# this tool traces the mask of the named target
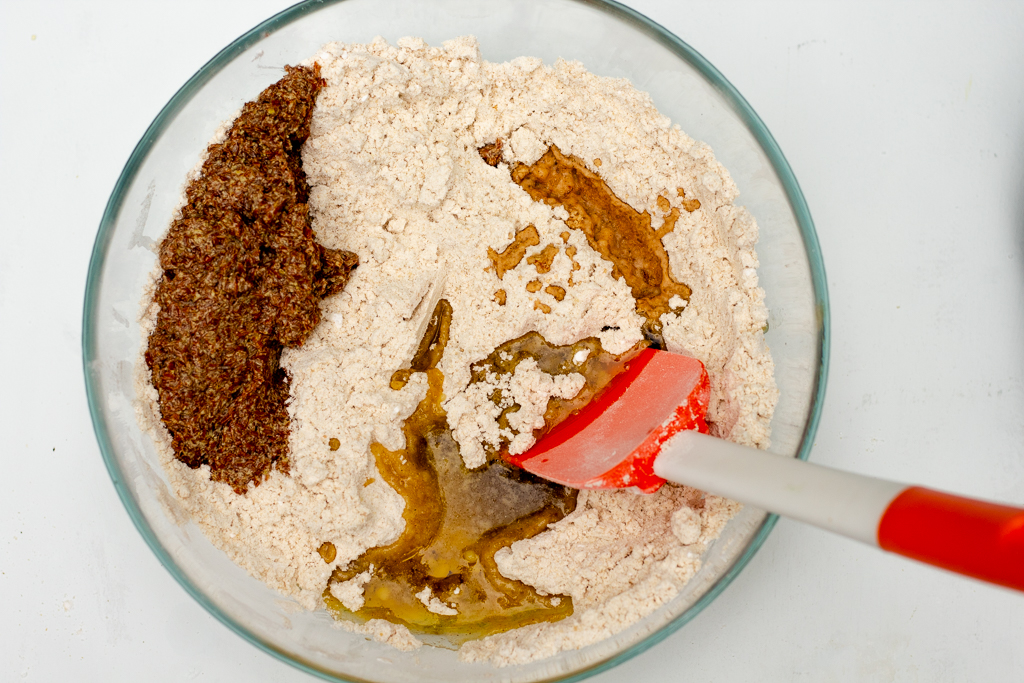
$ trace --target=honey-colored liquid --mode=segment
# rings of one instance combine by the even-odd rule
[[[512,179],[536,201],[565,208],[569,215],[566,221],[567,227],[583,231],[591,247],[613,265],[612,277],[624,279],[636,301],[636,310],[648,319],[644,327],[645,336],[662,346],[660,315],[674,311],[670,303],[674,296],[689,301],[691,289],[672,277],[667,252],[661,239],[674,229],[680,213],[663,197],[659,197],[658,207],[666,212],[660,229],[652,229],[650,213],[637,211],[617,197],[599,175],[590,171],[582,161],[551,146],[543,156],[532,165],[518,164],[511,171]],[[697,201],[683,206],[688,212],[700,207]]]
[[[442,635],[452,644],[542,621],[554,621],[572,614],[572,600],[566,596],[542,596],[525,584],[502,577],[493,559],[496,551],[518,540],[536,535],[575,509],[576,491],[537,478],[496,458],[477,470],[466,469],[441,407],[443,377],[437,367],[447,342],[452,307],[441,299],[410,368],[396,373],[392,385],[404,385],[412,371],[426,373],[429,392],[403,426],[407,447],[393,452],[376,443],[371,446],[380,474],[405,500],[405,531],[389,546],[372,548],[344,569],[335,570],[330,582],[342,582],[370,569],[372,577],[364,588],[365,605],[353,616],[364,619],[380,618],[407,625],[414,633]],[[428,586],[431,597],[458,611],[454,616],[431,612],[418,596]],[[339,616],[352,615],[331,594],[328,586],[323,595],[327,606]]]
[[[559,620],[573,613],[569,596],[543,596],[527,585],[500,575],[493,557],[497,550],[541,532],[575,508],[577,491],[538,478],[503,461],[497,448],[486,465],[473,471],[466,469],[441,407],[443,375],[437,368],[447,342],[452,310],[447,300],[440,301],[409,369],[396,372],[391,385],[400,389],[415,371],[427,374],[428,393],[403,426],[406,448],[393,452],[376,443],[370,445],[382,477],[405,501],[405,530],[393,544],[370,549],[347,567],[335,571],[322,597],[337,617],[378,618],[406,625],[414,633],[445,636],[447,643],[454,644],[538,622]],[[583,373],[587,383],[573,399],[551,399],[545,417],[547,429],[588,403],[644,344],[619,357],[605,352],[595,337],[566,346],[551,345],[536,331],[499,346],[490,356],[472,365],[472,382],[482,381],[487,374],[509,375],[524,358],[535,358],[542,370],[551,374]],[[364,589],[364,606],[352,616],[330,592],[330,583],[346,581],[369,569],[371,577]],[[429,586],[430,595],[458,614],[446,615],[429,610],[419,596]],[[498,422],[507,429],[507,414],[519,408],[513,404],[505,409]],[[501,403],[499,392],[491,400]]]

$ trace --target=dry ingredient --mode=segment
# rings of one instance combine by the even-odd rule
[[[152,301],[160,306],[144,357],[159,395],[162,420],[172,437],[176,457],[192,468],[208,464],[213,480],[225,482],[240,493],[262,481],[273,467],[288,472],[288,376],[278,365],[283,346],[299,346],[320,321],[319,300],[342,289],[359,260],[354,253],[327,249],[314,242],[305,204],[308,191],[299,152],[307,137],[316,97],[323,84],[317,67],[289,68],[286,76],[244,107],[222,142],[210,146],[200,175],[188,185],[185,205],[160,245],[161,276]]]
[[[328,44],[308,62],[321,64],[324,81],[302,155],[313,227],[323,246],[357,253],[361,263],[343,292],[321,301],[323,319],[301,347],[284,349],[280,363],[290,376],[289,476],[272,469],[263,484],[242,495],[212,478],[208,465],[193,469],[174,459],[168,435],[161,427],[155,392],[140,374],[141,416],[161,444],[171,480],[182,503],[215,544],[254,575],[311,609],[321,607],[330,577],[339,569],[345,580],[331,583],[326,595],[350,611],[364,610],[377,566],[360,560],[368,549],[397,542],[407,527],[404,500],[389,484],[374,453],[407,449],[403,425],[426,402],[443,412],[466,468],[481,468],[501,445],[525,450],[544,412],[591,374],[584,367],[598,347],[571,348],[590,338],[607,354],[625,354],[648,338],[704,361],[713,382],[709,420],[716,435],[764,448],[776,393],[762,331],[767,317],[756,275],[756,223],[734,203],[737,188],[707,147],[688,138],[625,81],[589,75],[580,64],[520,58],[504,64],[485,63],[473,38],[458,38],[437,49],[409,37],[392,47],[380,39],[367,45]],[[580,492],[573,510],[541,533],[493,551],[494,566],[508,582],[523,582],[553,610],[571,601],[572,615],[467,642],[459,650],[464,659],[504,665],[537,659],[607,638],[670,600],[698,568],[700,555],[738,506],[687,487],[668,486],[651,496],[621,491]],[[606,182],[616,207],[657,237],[641,240],[645,254],[632,280],[612,256],[617,250],[592,202],[572,200],[565,183],[581,186]],[[580,366],[554,375],[522,358],[510,372],[508,343],[536,332],[548,344],[572,349],[563,360]],[[411,367],[441,300],[450,305],[449,336],[441,355],[422,371]],[[419,644],[406,627],[374,618],[364,624],[338,623],[407,650]],[[411,593],[424,613],[451,620],[457,585],[442,594],[428,585]],[[156,306],[149,306],[145,327],[151,330]]]

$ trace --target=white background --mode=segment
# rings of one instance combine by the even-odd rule
[[[825,260],[833,314],[831,375],[813,461],[1024,505],[1024,2],[810,3],[638,0],[628,3],[692,44],[725,74],[762,117],[792,164],[816,221]],[[89,254],[105,202],[135,143],[170,96],[221,47],[288,4],[287,0],[140,2],[1,2],[0,10],[0,286],[0,454],[0,681],[313,681],[310,677],[261,652],[213,619],[188,596],[159,564],[129,520],[104,469],[88,417],[80,361],[80,316]],[[783,519],[732,586],[691,623],[646,653],[592,680],[604,683],[644,681],[1014,681],[1024,679],[1024,596],[939,572]]]

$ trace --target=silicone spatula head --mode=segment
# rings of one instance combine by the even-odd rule
[[[694,358],[647,348],[629,363],[626,370],[615,377],[606,389],[583,409],[558,425],[532,448],[523,454],[506,456],[507,460],[540,477],[575,488],[590,489],[635,487],[645,492],[655,492],[665,481],[653,473],[653,463],[663,443],[675,433],[689,429],[707,433],[706,416],[710,391],[709,379],[703,364]]]

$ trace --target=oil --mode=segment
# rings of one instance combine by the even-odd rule
[[[426,373],[429,392],[403,426],[407,447],[393,452],[376,443],[370,445],[382,478],[405,499],[405,531],[390,545],[370,549],[344,569],[336,569],[323,595],[326,605],[340,618],[381,619],[406,625],[414,633],[445,636],[450,645],[542,621],[556,621],[572,614],[572,600],[567,596],[542,596],[526,584],[503,577],[495,565],[494,553],[516,541],[534,536],[575,509],[577,491],[539,479],[496,458],[477,470],[466,470],[441,406],[443,375],[437,368],[447,342],[452,310],[448,301],[441,299],[409,369],[399,371],[392,379],[392,386],[405,384],[413,372]],[[330,583],[346,581],[369,569],[372,575],[364,590],[365,605],[353,615],[330,593]],[[456,614],[441,614],[428,610],[423,599],[437,599]]]
[[[659,197],[658,205],[665,213],[662,226],[656,230],[651,227],[651,214],[638,212],[616,196],[600,176],[586,168],[582,161],[570,155],[563,155],[556,146],[551,146],[543,156],[532,165],[518,164],[511,169],[512,179],[536,201],[565,208],[569,215],[565,222],[568,227],[583,231],[591,247],[613,265],[612,277],[624,279],[636,301],[636,311],[648,319],[643,327],[645,336],[657,344],[662,344],[660,316],[675,311],[670,302],[675,296],[688,301],[691,293],[690,287],[672,278],[667,252],[661,239],[674,229],[680,213],[663,197]],[[697,200],[685,200],[685,210],[692,211],[699,207]],[[684,196],[680,187],[679,196]]]
[[[539,234],[535,226],[530,225],[516,232],[513,242],[500,253],[488,246],[488,256],[497,277],[500,281],[507,271],[515,268],[523,259],[529,247],[539,245],[540,241]]]

